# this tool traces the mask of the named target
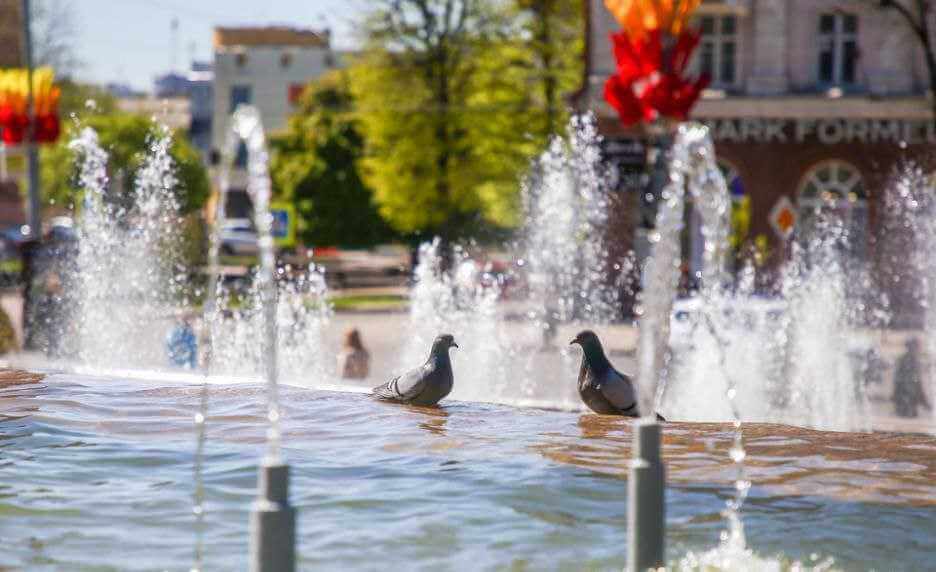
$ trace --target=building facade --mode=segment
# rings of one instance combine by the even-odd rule
[[[750,210],[750,237],[763,236],[776,248],[785,240],[777,225],[779,215],[805,226],[819,201],[843,212],[856,223],[858,243],[875,223],[877,200],[903,159],[925,159],[936,140],[936,131],[927,94],[928,78],[923,52],[917,40],[898,15],[858,0],[703,0],[694,20],[701,37],[692,66],[710,76],[711,84],[693,110],[693,119],[709,124],[719,160],[735,199],[744,199]],[[605,79],[615,71],[608,34],[621,29],[600,0],[586,0],[588,12],[585,85],[578,106],[594,111],[610,148],[632,149],[619,155],[622,166],[638,164],[642,132],[622,127],[602,96]]]
[[[197,148],[205,163],[209,165],[212,148],[212,128],[214,101],[214,80],[213,65],[209,62],[192,61],[189,71],[183,73],[171,72],[154,77],[153,92],[156,99],[172,102],[183,101],[187,103],[185,110],[186,116],[177,118],[186,124],[178,126],[187,131],[190,142]]]
[[[214,49],[213,118],[211,122],[212,155],[219,156],[230,128],[230,116],[239,104],[252,104],[260,111],[267,133],[283,129],[306,85],[336,65],[335,54],[330,50],[330,33],[287,27],[216,28],[214,34]],[[230,181],[231,186],[226,203],[226,214],[229,219],[251,219],[252,207],[246,189],[246,148],[242,145],[238,151]]]
[[[329,33],[286,27],[264,27],[260,28],[216,28],[214,34],[214,66],[213,145],[215,149],[221,149],[229,124],[229,116],[239,104],[252,104],[260,110],[266,131],[275,131],[284,128],[298,98],[307,83],[334,67],[335,61],[331,51]]]
[[[189,137],[192,143],[199,151],[207,164],[211,154],[212,142],[212,128],[214,104],[214,76],[213,65],[208,62],[193,62],[187,76],[187,92],[190,103],[191,121],[189,127]]]

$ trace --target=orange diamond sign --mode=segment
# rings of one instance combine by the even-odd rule
[[[789,238],[793,231],[797,220],[797,213],[792,203],[788,197],[783,195],[775,204],[771,210],[769,216],[769,221],[772,227],[778,235],[785,240]]]

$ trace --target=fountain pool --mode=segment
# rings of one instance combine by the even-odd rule
[[[624,566],[626,465],[631,441],[629,421],[586,414],[454,401],[434,410],[379,404],[360,394],[291,386],[282,388],[283,448],[293,467],[292,503],[298,508],[298,569],[500,569],[611,570]],[[54,373],[38,383],[2,386],[0,400],[3,413],[0,472],[0,567],[34,570],[184,570],[190,565],[194,530],[191,518],[192,414],[199,402],[199,376],[106,377]],[[930,567],[936,526],[936,437],[893,433],[853,434],[758,424],[746,426],[749,475],[754,484],[745,507],[747,539],[762,558],[754,569],[778,569],[780,562],[819,566],[832,559],[836,570],[922,570]],[[264,446],[266,421],[261,383],[213,384],[204,472],[206,507],[204,569],[245,569],[248,506],[255,493],[255,463]],[[734,432],[729,424],[671,423],[665,429],[664,455],[671,480],[667,495],[668,557],[674,568],[713,546],[723,525],[720,513],[732,490],[733,468],[727,453]],[[471,367],[454,354],[455,371]]]
[[[615,314],[621,283],[605,281],[605,273],[634,263],[609,258],[601,238],[609,196],[592,122],[577,118],[567,139],[556,141],[538,163],[525,191],[527,224],[517,247],[516,271],[527,283],[527,297],[504,302],[497,279],[460,247],[444,272],[436,245],[424,246],[408,314],[335,316],[329,311],[323,277],[317,269],[275,268],[267,247],[263,278],[231,305],[230,293],[207,287],[210,359],[207,374],[168,370],[161,341],[193,294],[163,248],[174,240],[159,221],[176,220],[166,135],[156,138],[132,208],[114,211],[105,202],[107,156],[87,130],[74,145],[84,155],[81,182],[89,201],[79,231],[75,324],[66,329],[72,362],[13,360],[49,374],[33,384],[15,375],[0,384],[0,537],[10,549],[0,556],[0,568],[109,570],[232,569],[246,568],[248,507],[255,494],[255,463],[271,434],[292,466],[292,503],[298,510],[298,568],[542,569],[619,569],[625,564],[626,460],[630,455],[631,423],[585,412],[574,388],[580,354],[564,345],[583,326],[598,330],[619,370],[638,371],[637,355],[654,355],[653,372],[668,371],[657,391],[643,392],[672,422],[665,425],[663,457],[670,475],[667,502],[667,561],[673,570],[924,569],[936,531],[936,443],[929,419],[905,423],[882,412],[881,390],[862,382],[868,355],[855,356],[849,340],[892,334],[871,296],[876,287],[860,279],[846,249],[848,228],[817,216],[820,234],[795,246],[778,291],[767,302],[754,290],[755,270],[728,275],[720,246],[706,249],[702,292],[674,307],[693,319],[643,339]],[[725,188],[703,129],[688,126],[663,197],[662,226],[649,240],[669,254],[656,258],[642,309],[666,326],[673,302],[684,194],[704,210],[702,234],[724,246]],[[422,358],[432,337],[444,329],[456,335],[455,390],[438,410],[375,403],[362,393]],[[373,355],[372,378],[358,383],[335,379],[332,360],[342,331],[359,326]],[[267,190],[260,128],[250,130],[253,188]],[[264,411],[263,374],[282,383],[280,401]],[[130,244],[152,254],[126,270],[118,254]],[[778,316],[768,325],[733,319],[761,306]],[[920,299],[929,299],[928,265],[919,262]],[[193,414],[205,434],[194,460]],[[906,217],[925,220],[929,211],[908,209]]]

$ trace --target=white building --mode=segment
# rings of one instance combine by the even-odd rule
[[[212,138],[214,148],[220,150],[229,126],[229,116],[239,104],[248,103],[257,107],[261,113],[267,132],[284,128],[298,98],[307,83],[335,66],[335,58],[330,49],[330,33],[287,27],[254,27],[222,28],[214,30],[214,102]]]

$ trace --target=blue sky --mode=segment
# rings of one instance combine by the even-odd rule
[[[210,60],[212,29],[218,25],[249,25],[282,24],[316,28],[329,27],[333,30],[334,46],[351,47],[355,44],[353,22],[363,14],[369,4],[366,0],[47,0],[52,8],[67,3],[74,15],[77,36],[75,40],[76,50],[84,65],[77,75],[81,80],[97,83],[116,81],[128,83],[138,89],[150,89],[153,76],[170,68],[172,48],[171,22],[174,16],[179,18],[177,60],[177,67],[186,67],[193,56],[201,60]]]

